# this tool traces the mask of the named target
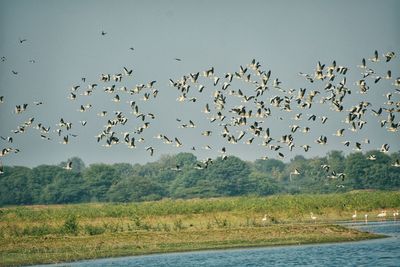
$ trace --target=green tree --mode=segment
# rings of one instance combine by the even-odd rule
[[[137,176],[133,176],[131,177],[127,177],[112,185],[107,193],[108,199],[115,202],[145,201],[150,200],[157,200],[161,199],[165,192],[163,188],[157,183],[153,181],[149,178]]]
[[[83,174],[83,177],[85,181],[85,184],[88,190],[91,201],[107,201],[107,192],[113,183],[119,181],[119,177],[116,176],[116,171],[112,166],[104,164],[92,164],[87,168],[86,168]]]
[[[257,194],[255,195],[265,196],[275,194],[279,192],[281,192],[282,188],[281,187],[276,180],[270,177],[265,173],[257,172],[254,172],[250,173],[249,178],[250,184],[252,184],[252,189],[247,193]]]
[[[115,177],[121,179],[134,175],[134,171],[132,165],[128,163],[115,163],[117,164],[113,164],[112,166],[115,172]]]
[[[43,188],[52,183],[55,178],[59,173],[64,170],[60,167],[52,165],[40,165],[32,169],[31,174],[29,181],[29,186],[28,190],[31,192],[32,198],[32,203],[45,203],[45,200],[43,198]]]
[[[177,165],[182,166],[180,167],[188,166],[192,167],[193,166],[196,164],[197,160],[196,156],[195,156],[191,153],[179,153],[174,157]]]
[[[89,200],[86,188],[85,187],[85,182],[81,174],[77,172],[68,171],[64,171],[57,174],[52,183],[46,186],[43,191],[43,198],[46,203],[77,203],[84,202]]]
[[[338,173],[343,172],[345,168],[345,158],[342,151],[337,151],[335,150],[328,153],[327,158],[328,165],[330,165],[330,168]]]
[[[262,172],[266,173],[270,173],[274,171],[282,172],[285,168],[285,164],[282,161],[274,159],[270,159],[264,160],[259,159],[255,161],[254,165],[256,170]]]
[[[250,166],[245,162],[234,156],[230,156],[225,160],[221,158],[216,159],[213,164],[207,168],[206,175],[208,180],[215,184],[216,191],[219,195],[224,196],[231,196],[249,193],[249,187],[252,187],[249,183],[248,175],[250,174]]]
[[[366,178],[365,178],[368,171],[368,168],[371,164],[360,151],[356,153],[353,153],[347,156],[345,163],[345,172],[347,176],[346,179],[347,179],[346,184],[356,189],[360,189],[364,188],[364,185]]]
[[[4,167],[4,174],[0,175],[0,205],[10,205],[14,204],[18,205],[31,204],[33,203],[33,199],[31,193],[29,189],[30,184],[30,180],[32,176],[32,172],[30,168],[24,167],[17,166],[13,167]]]
[[[170,188],[170,196],[177,198],[183,198],[206,197],[210,197],[218,195],[215,189],[214,185],[212,185],[210,181],[208,181],[205,174],[207,170],[197,170],[192,167],[192,168],[186,170],[179,174],[172,182]]]

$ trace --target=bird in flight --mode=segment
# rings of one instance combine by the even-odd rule
[[[131,70],[133,69],[129,70],[125,67],[123,67],[124,72],[126,76],[130,76],[132,74],[133,70]]]
[[[66,169],[64,170],[72,170],[72,162],[70,161],[66,163],[68,164],[62,168]]]
[[[400,167],[400,160],[398,159],[391,165],[394,167]]]
[[[154,148],[150,146],[151,147],[147,147],[146,150],[147,151],[151,152],[150,153],[150,156],[153,156],[154,152]]]
[[[288,88],[276,77],[271,77],[271,70],[261,70],[261,65],[254,60],[250,64],[241,66],[237,72],[225,72],[221,75],[214,74],[214,67],[201,71],[188,73],[179,78],[169,79],[170,85],[178,90],[178,101],[184,105],[192,105],[213,126],[204,129],[202,120],[185,118],[186,113],[181,113],[182,119],[177,119],[180,128],[186,128],[188,132],[196,132],[197,136],[213,140],[222,136],[228,144],[244,143],[250,146],[260,145],[274,152],[281,160],[294,149],[309,151],[311,143],[296,144],[296,135],[312,136],[313,141],[320,145],[328,145],[328,136],[324,131],[313,137],[313,132],[319,132],[314,127],[327,128],[336,118],[328,113],[323,116],[314,109],[314,105],[325,105],[335,112],[341,112],[346,117],[341,122],[348,124],[348,127],[341,126],[331,135],[332,143],[347,139],[347,131],[359,132],[366,123],[371,124],[366,116],[373,115],[382,128],[386,125],[386,130],[395,132],[400,129],[396,111],[400,104],[396,102],[400,86],[400,77],[393,79],[391,70],[376,71],[369,68],[396,58],[393,51],[379,56],[376,50],[373,57],[360,60],[361,77],[357,84],[361,92],[354,92],[365,94],[376,84],[390,83],[397,87],[393,92],[384,91],[387,101],[381,106],[362,101],[349,109],[345,105],[345,96],[352,93],[347,87],[345,74],[348,68],[338,65],[334,61],[330,67],[318,61],[315,74],[299,73],[308,82],[316,84],[325,83],[320,91],[303,88]],[[75,83],[67,93],[70,100],[78,100],[81,94],[87,99],[96,94],[104,92],[110,95],[113,105],[123,108],[124,103],[128,103],[129,112],[133,117],[126,117],[123,111],[107,110],[106,106],[92,115],[106,120],[104,127],[96,136],[98,142],[106,140],[106,147],[124,143],[130,148],[139,148],[145,142],[144,150],[152,156],[155,151],[164,151],[144,137],[134,136],[144,134],[152,124],[148,119],[157,121],[157,114],[149,110],[151,101],[162,91],[156,88],[160,83],[152,79],[142,81],[138,84],[122,83],[134,78],[132,67],[122,67],[118,72],[101,74],[97,81],[90,81],[89,77],[81,78],[81,85]],[[155,138],[167,145],[191,149],[202,148],[212,153],[220,146],[213,143],[209,145],[191,144],[182,136],[169,138],[162,133]],[[289,119],[297,122],[288,124],[290,132],[280,137],[271,135],[268,128],[263,128],[270,116],[283,124]],[[68,144],[74,136],[69,132],[72,124],[61,120],[56,131],[61,144]],[[79,121],[80,128],[91,122],[88,117],[91,113],[91,104],[78,103],[82,116]],[[350,149],[361,151],[369,145],[358,139],[350,141],[341,142]],[[206,169],[211,160],[200,161],[196,169]],[[299,167],[291,171],[289,178],[303,173]],[[26,106],[18,105],[15,110],[14,114],[25,112]],[[332,171],[331,179],[344,178],[344,174],[338,173]],[[15,133],[23,133],[29,125],[23,123]],[[228,157],[224,146],[219,152],[224,160]],[[383,144],[379,151],[389,152],[389,144]],[[369,162],[376,159],[375,155],[365,156]],[[181,62],[184,59],[171,56],[170,60]],[[289,118],[283,114],[292,112],[296,115]],[[334,82],[335,77],[340,77],[341,83]],[[118,127],[129,127],[120,133]],[[324,170],[329,174],[329,166],[324,166]],[[142,126],[134,125],[130,122],[139,122]],[[41,136],[48,139],[48,131]],[[99,33],[103,36],[108,33],[103,30]],[[392,166],[397,167],[400,163],[396,161]],[[134,51],[134,46],[124,48]],[[102,87],[101,82],[104,90],[96,90],[96,87]],[[80,92],[85,86],[87,91]],[[237,81],[243,82],[238,87]],[[212,99],[205,99],[208,94]],[[14,76],[19,73],[13,70]],[[140,106],[145,102],[147,106]],[[37,105],[42,102],[33,102]],[[32,111],[30,107],[26,112]],[[264,97],[269,92],[270,96]]]
[[[379,60],[379,55],[377,50],[375,50],[374,55],[373,57],[369,59],[370,61],[374,62],[378,62]]]
[[[393,52],[389,52],[385,54],[384,55],[385,59],[386,57],[386,62],[389,62],[394,56],[395,58],[395,53]]]

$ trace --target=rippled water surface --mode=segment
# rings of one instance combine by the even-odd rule
[[[109,266],[171,266],[176,267],[199,266],[216,266],[220,267],[247,266],[400,266],[400,221],[395,222],[385,222],[362,224],[347,224],[346,226],[353,227],[365,231],[385,234],[391,236],[388,238],[356,242],[328,244],[309,245],[274,247],[245,249],[238,249],[211,251],[176,253],[150,255],[83,261],[69,264],[47,265],[45,266],[72,266],[76,267]]]

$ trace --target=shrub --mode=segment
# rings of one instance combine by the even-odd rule
[[[90,235],[96,235],[103,234],[105,232],[105,228],[100,226],[86,225],[85,228],[85,233],[89,234]]]
[[[78,234],[79,227],[77,219],[75,215],[70,215],[65,221],[63,227],[63,232],[67,234],[71,234],[76,235]]]
[[[52,233],[52,231],[51,227],[46,224],[45,224],[38,226],[28,227],[24,228],[22,232],[23,235],[36,236],[42,236],[47,235]]]
[[[181,219],[177,219],[179,220],[175,220],[174,223],[174,230],[178,230],[176,231],[183,230],[185,228]]]

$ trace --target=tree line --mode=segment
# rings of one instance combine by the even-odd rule
[[[393,166],[393,162],[400,158],[400,152],[388,154],[377,151],[370,151],[364,154],[360,152],[350,154],[346,156],[341,151],[331,151],[326,156],[307,159],[302,156],[297,156],[287,163],[275,159],[259,160],[248,162],[234,156],[216,159],[204,169],[195,168],[199,162],[195,155],[188,153],[181,153],[174,155],[163,155],[159,160],[141,165],[124,163],[108,164],[97,163],[86,166],[80,158],[76,157],[69,159],[72,163],[72,170],[63,169],[68,162],[62,162],[57,165],[42,165],[32,168],[17,166],[4,166],[4,172],[0,177],[0,205],[47,204],[94,202],[117,202],[150,201],[165,198],[201,198],[248,195],[263,196],[275,194],[324,193],[343,192],[362,189],[400,190],[400,168]],[[341,178],[335,177],[332,172],[346,174]],[[369,155],[376,155],[376,160],[368,160]],[[296,168],[300,174],[293,173]],[[326,166],[330,166],[328,172]]]

